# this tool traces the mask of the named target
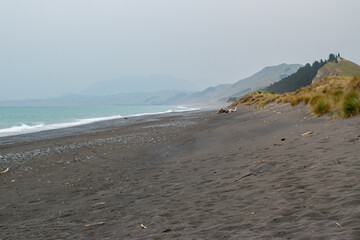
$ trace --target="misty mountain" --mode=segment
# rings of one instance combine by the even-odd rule
[[[275,66],[269,66],[264,68],[251,76],[244,79],[238,81],[233,84],[223,84],[208,88],[202,91],[191,94],[178,100],[184,103],[204,103],[226,102],[229,98],[236,97],[240,97],[251,91],[255,91],[262,88],[267,86],[275,82],[287,77],[292,74],[296,72],[302,65],[298,64],[284,64],[286,63]]]
[[[105,81],[101,81],[93,84],[80,93],[84,95],[102,96],[106,96],[118,94],[135,93],[157,92],[173,90],[195,91],[200,88],[195,83],[180,79],[169,76],[159,75],[154,75],[147,77],[125,77],[125,76],[111,80]]]
[[[224,103],[231,97],[239,97],[251,91],[254,91],[288,76],[297,71],[302,66],[298,64],[282,64],[280,65],[267,67],[247,78],[238,81],[233,84],[223,84],[207,88],[205,90],[196,92],[192,91],[178,90],[173,90],[155,91],[162,84],[161,88],[167,89],[172,88],[187,89],[193,85],[185,81],[173,78],[156,76],[148,78],[124,78],[107,81],[99,82],[91,86],[78,95],[70,95],[54,98],[17,101],[6,101],[0,102],[0,106],[15,107],[29,107],[36,106],[40,107],[53,106],[90,106],[95,105],[99,106],[104,105],[173,105],[177,104],[200,105],[204,105]],[[133,91],[133,93],[126,93],[126,91]]]

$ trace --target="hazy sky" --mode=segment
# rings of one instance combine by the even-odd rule
[[[266,66],[284,63],[305,63],[327,57],[330,52],[340,52],[342,56],[359,64],[360,60],[360,1],[354,0],[265,0],[261,1],[251,0],[115,0],[51,0],[23,0],[0,0],[0,100],[49,97],[82,90],[94,82],[113,79],[122,76],[131,76],[144,77],[155,74],[172,76],[190,81],[198,87],[234,82],[250,75]]]

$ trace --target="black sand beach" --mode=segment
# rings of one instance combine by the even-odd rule
[[[101,123],[80,128],[66,129],[18,137],[0,138],[0,171],[10,168],[8,172],[0,175],[0,239],[360,239],[360,123],[360,116],[344,120],[330,120],[326,117],[313,118],[306,107],[300,106],[292,108],[288,105],[270,105],[264,109],[256,111],[241,107],[236,113],[218,115],[215,111],[198,112],[145,117]]]

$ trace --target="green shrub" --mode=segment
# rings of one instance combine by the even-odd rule
[[[343,104],[343,110],[345,117],[348,117],[353,116],[359,113],[360,109],[360,96],[358,92],[354,91],[352,91],[346,95]]]
[[[331,106],[329,102],[324,98],[322,98],[318,100],[316,104],[313,108],[313,112],[317,115],[320,116],[330,111]]]

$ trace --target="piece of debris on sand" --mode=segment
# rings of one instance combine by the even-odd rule
[[[0,172],[0,174],[3,174],[9,171],[9,168],[4,169],[6,170]]]
[[[237,111],[237,107],[236,107],[232,109],[230,108],[223,108],[219,109],[218,114],[225,113],[229,113],[236,112]]]

